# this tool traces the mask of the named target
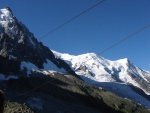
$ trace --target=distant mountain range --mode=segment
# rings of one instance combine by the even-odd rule
[[[128,59],[124,59],[115,61],[111,61],[103,58],[93,53],[89,53],[77,56],[70,55],[68,54],[64,54],[51,50],[36,39],[33,34],[29,31],[27,27],[17,20],[17,19],[13,14],[10,8],[6,6],[6,8],[0,10],[0,89],[4,91],[7,100],[18,103],[11,103],[7,102],[7,104],[5,108],[5,112],[22,112],[33,113],[31,112],[40,113],[107,113],[128,113],[126,112],[136,113],[140,112],[143,113],[147,113],[150,111],[146,108],[150,108],[150,84],[150,72],[142,70],[131,63]],[[142,105],[146,107],[142,107]],[[22,104],[25,103],[26,105]]]

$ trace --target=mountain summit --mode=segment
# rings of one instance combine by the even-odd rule
[[[142,89],[143,91],[149,95],[150,93],[150,84],[149,86],[150,80],[150,72],[146,71],[143,70],[139,68],[132,63],[126,58],[114,61],[109,60],[101,57],[97,55],[94,53],[89,53],[81,55],[75,56],[67,54],[64,54],[54,51],[53,52],[57,58],[60,58],[64,60],[74,69],[77,74],[81,75],[82,79],[86,78],[85,81],[86,81],[88,77],[90,83],[99,82],[118,82],[122,83],[131,84]],[[144,84],[144,85],[142,84],[143,82]]]

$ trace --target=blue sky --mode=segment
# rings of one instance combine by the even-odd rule
[[[100,53],[101,51],[117,42],[123,38],[126,37],[146,25],[150,23],[150,0],[106,0],[105,2],[98,6],[88,12],[65,26],[41,40],[43,44],[47,46],[51,49],[55,50],[59,52],[72,54],[75,55],[83,54],[89,52]],[[98,2],[100,0],[0,0],[0,8],[4,8],[5,6],[9,6],[12,10],[15,16],[23,23],[24,23],[35,36],[37,39],[41,37],[51,30],[65,22],[83,11]],[[150,70],[150,28],[148,28],[134,36],[128,40],[115,47],[108,51],[100,55],[103,57],[111,60],[115,60],[123,58],[127,58],[136,65],[146,70]]]

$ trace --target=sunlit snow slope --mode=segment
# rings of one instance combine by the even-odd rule
[[[149,95],[150,93],[149,82],[150,84],[150,72],[145,71],[137,67],[130,62],[127,58],[114,61],[108,60],[99,56],[94,53],[89,53],[81,55],[75,56],[67,54],[62,54],[55,51],[53,51],[53,52],[57,58],[58,57],[66,61],[75,71],[79,76],[80,74],[82,78],[86,81],[93,84],[96,82],[117,82],[122,83],[131,84],[142,89],[145,93]],[[142,84],[146,84],[145,88],[144,85]]]

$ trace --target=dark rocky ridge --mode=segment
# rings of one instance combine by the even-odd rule
[[[146,76],[145,74],[147,74],[145,71],[141,70],[142,75],[145,76],[146,80],[147,78],[147,81],[145,80],[141,77],[136,74],[136,69],[135,71],[136,67],[132,64],[130,64],[132,63],[128,61],[129,63],[129,68],[128,73],[131,77],[133,79],[139,84],[141,88],[147,90],[145,91],[150,92],[150,76]]]
[[[21,71],[20,65],[22,61],[29,62],[36,65],[39,69],[42,69],[45,62],[46,64],[48,59],[49,60],[55,64],[58,68],[63,68],[70,73],[78,77],[72,70],[67,63],[60,59],[55,58],[55,57],[51,50],[47,47],[42,44],[42,42],[38,42],[37,40],[31,32],[27,29],[25,25],[24,25],[15,18],[12,13],[11,9],[7,7],[8,10],[11,11],[12,16],[13,20],[12,22],[8,22],[7,25],[7,27],[3,27],[1,24],[0,31],[0,67],[1,65],[0,73],[3,74],[11,74],[9,73],[17,74],[21,74],[22,69]]]

